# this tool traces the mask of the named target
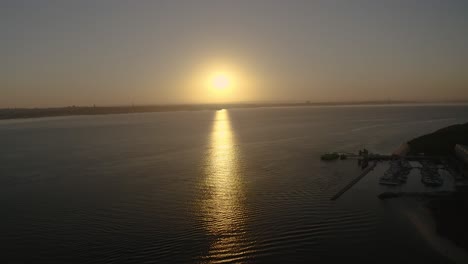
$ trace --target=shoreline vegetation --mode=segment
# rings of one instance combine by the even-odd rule
[[[360,106],[383,105],[389,106],[392,105],[399,105],[416,104],[420,105],[429,104],[433,105],[440,104],[467,104],[468,102],[427,102],[405,101],[373,101],[351,102],[315,102],[305,101],[307,102],[285,103],[236,103],[214,104],[184,104],[162,105],[139,105],[117,106],[73,106],[61,107],[39,108],[0,108],[0,120],[13,119],[52,117],[88,115],[126,114],[133,113],[167,112],[180,111],[191,111],[212,110],[240,108],[282,107],[296,107],[319,106]]]
[[[416,155],[422,153],[425,155],[444,156],[454,156],[454,148],[456,144],[468,145],[468,123],[463,124],[458,124],[446,127],[438,130],[432,133],[421,136],[412,140],[408,142],[409,148],[409,154]]]

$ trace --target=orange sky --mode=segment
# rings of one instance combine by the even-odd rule
[[[94,105],[197,103],[262,101],[318,101],[416,100],[427,101],[468,100],[468,36],[467,3],[463,1],[288,1],[269,0],[237,1],[140,1],[136,3],[123,1],[1,1],[0,6],[0,32],[2,36],[0,47],[0,107],[35,107],[77,105]],[[218,72],[223,72],[230,80],[230,88],[219,92],[207,83]]]

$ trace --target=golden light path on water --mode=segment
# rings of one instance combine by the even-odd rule
[[[218,110],[216,113],[210,139],[210,148],[207,157],[207,162],[204,181],[205,197],[202,201],[202,206],[203,216],[206,228],[213,240],[205,260],[208,262],[220,262],[229,261],[242,262],[246,242],[245,239],[244,222],[245,218],[244,201],[244,197],[239,167],[239,163],[234,135],[231,126],[228,110]]]

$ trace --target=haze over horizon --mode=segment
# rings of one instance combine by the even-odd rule
[[[310,101],[314,102],[403,100],[408,101],[443,101],[468,100],[468,17],[468,1],[281,1],[277,0],[237,1],[72,1],[19,1],[7,0],[0,3],[0,30],[1,36],[0,107],[40,107],[74,105],[94,105],[206,103],[269,101]]]

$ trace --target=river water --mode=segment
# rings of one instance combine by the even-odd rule
[[[1,258],[3,263],[209,263],[225,262],[246,263],[270,263],[359,261],[369,263],[445,262],[446,258],[433,249],[406,218],[378,199],[371,187],[363,186],[333,202],[329,198],[360,173],[360,169],[354,161],[321,162],[320,154],[329,151],[356,151],[364,146],[372,152],[389,153],[403,142],[451,124],[468,122],[468,105],[402,105],[396,106],[357,106],[268,108],[69,117],[0,121],[0,198]]]

